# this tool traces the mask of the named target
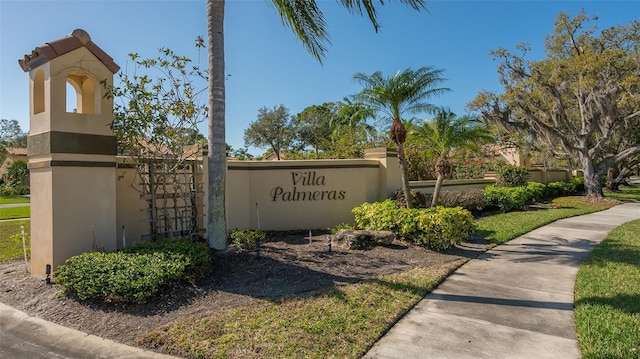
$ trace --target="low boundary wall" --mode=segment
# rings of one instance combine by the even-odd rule
[[[227,226],[229,230],[235,229],[292,230],[327,229],[342,223],[353,223],[352,208],[366,202],[383,201],[402,187],[396,151],[383,148],[367,150],[364,159],[334,160],[268,161],[244,161],[228,160],[227,165]],[[139,183],[135,169],[124,164],[124,160],[119,158],[117,172],[117,210],[118,244],[122,245],[122,229],[124,225],[127,245],[140,241],[149,231],[149,221],[147,217],[146,203],[132,184]],[[457,191],[471,189],[482,189],[495,183],[495,178],[468,180],[444,180],[442,191]],[[532,170],[530,180],[543,183],[571,178],[569,171],[548,171]],[[410,181],[411,189],[427,194],[433,193],[435,181]],[[202,229],[206,227],[207,195],[205,186],[205,196],[198,200],[203,211],[200,215]],[[206,160],[202,167],[202,180],[206,182]]]

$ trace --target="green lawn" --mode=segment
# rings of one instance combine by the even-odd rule
[[[23,257],[23,249],[21,239],[21,226],[25,226],[25,231],[27,243],[27,253],[30,253],[30,220],[18,220],[16,221],[10,221],[0,222],[0,261],[21,258]]]
[[[23,203],[29,203],[30,201],[31,200],[27,197],[19,196],[0,196],[0,204],[4,204]]]
[[[575,289],[575,322],[582,354],[584,359],[609,358],[640,358],[640,219],[615,228],[609,235],[590,255],[580,268],[577,277]]]
[[[609,208],[620,203],[614,202],[605,202],[597,204],[588,204],[580,200],[584,197],[560,197],[553,200],[551,209],[510,212],[497,214],[481,218],[476,221],[477,227],[476,233],[486,239],[493,245],[501,244],[512,239],[529,232],[537,228],[560,219],[595,212]]]
[[[620,186],[620,192],[615,192],[605,191],[605,196],[611,198],[617,199],[623,201],[640,201],[640,185],[636,184],[633,184],[629,186]]]
[[[264,300],[242,307],[228,307],[205,314],[182,318],[165,327],[147,333],[139,339],[139,343],[155,347],[160,344],[190,357],[205,358],[249,357],[306,358],[360,358],[379,337],[451,272],[466,261],[459,260],[454,262],[426,268],[417,268],[401,273],[380,277],[375,280],[335,288],[328,292],[312,296],[301,296],[275,301]]]
[[[29,218],[30,216],[30,206],[21,206],[23,207],[18,207],[0,208],[0,220],[6,219],[10,219]]]

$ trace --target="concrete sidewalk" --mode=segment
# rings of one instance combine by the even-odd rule
[[[464,265],[448,278],[404,317],[366,354],[364,358],[559,358],[568,359],[581,357],[573,321],[574,285],[578,268],[591,251],[614,228],[626,222],[640,218],[640,203],[627,203],[601,212],[560,220],[540,228],[489,251]]]
[[[0,208],[7,208],[24,207],[30,207],[30,203],[13,203],[11,204],[0,204]]]
[[[32,316],[0,303],[0,358],[49,359],[159,359],[176,359],[176,357],[168,356],[122,344],[58,325]]]

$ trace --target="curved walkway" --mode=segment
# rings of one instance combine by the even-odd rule
[[[470,261],[455,272],[404,317],[366,354],[366,358],[581,358],[573,322],[573,290],[578,267],[591,251],[614,227],[640,217],[640,203],[628,203],[605,211],[561,220],[545,226],[495,248]],[[164,355],[128,346],[71,329],[33,317],[0,303],[0,358],[57,358],[82,359],[105,358],[173,358]]]
[[[574,285],[578,268],[591,251],[614,228],[626,222],[640,218],[640,203],[627,203],[604,211],[560,220],[542,227],[495,248],[468,262],[449,277],[404,317],[366,354],[365,358],[543,358],[559,358],[568,359],[581,357],[573,321]]]

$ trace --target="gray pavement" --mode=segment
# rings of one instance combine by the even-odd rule
[[[39,319],[0,303],[0,358],[33,359],[149,359],[170,359],[175,357],[160,354],[125,345]]]
[[[13,203],[11,204],[0,204],[0,208],[5,208],[22,207],[30,207],[30,203]]]
[[[462,266],[396,324],[364,357],[371,358],[581,358],[573,323],[573,289],[578,266],[595,246],[615,227],[628,221],[640,218],[640,203],[628,203],[602,212],[561,220],[540,228],[491,250]],[[172,357],[128,346],[71,329],[33,317],[0,303],[0,358],[34,358],[75,359],[114,358],[168,359]]]
[[[404,317],[366,354],[364,358],[535,358],[581,358],[573,321],[574,285],[578,267],[591,251],[613,228],[631,220],[640,219],[640,203],[628,203],[601,212],[560,220],[540,228],[482,254],[457,270]]]

